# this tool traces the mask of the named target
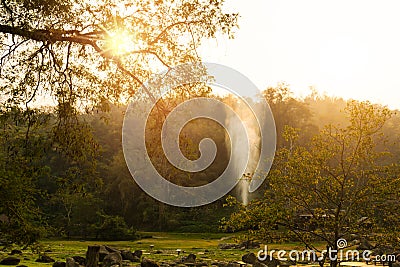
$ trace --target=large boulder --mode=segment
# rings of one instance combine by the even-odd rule
[[[254,264],[257,260],[257,258],[255,254],[253,253],[248,253],[242,256],[242,261],[248,264]]]
[[[36,261],[36,262],[45,263],[51,263],[56,261],[49,256],[45,255],[41,255]]]
[[[15,257],[8,257],[4,258],[4,259],[0,261],[0,265],[18,265],[20,263],[20,259]]]
[[[66,267],[66,263],[64,262],[57,261],[55,262],[54,262],[52,266],[55,267]]]
[[[105,256],[105,257],[102,262],[102,267],[110,267],[115,265],[122,266],[122,257],[120,253],[118,252],[113,252]]]
[[[155,261],[145,258],[143,258],[141,262],[141,265],[139,266],[144,267],[160,267]]]

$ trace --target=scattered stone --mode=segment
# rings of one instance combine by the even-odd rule
[[[155,261],[145,258],[143,258],[141,262],[141,267],[159,267],[159,266]]]
[[[132,262],[140,262],[140,258],[139,258],[136,256],[134,256],[134,258]]]
[[[279,266],[282,267],[289,267],[293,265],[297,265],[292,263],[293,262],[287,261],[282,261],[284,262],[280,262]]]
[[[237,244],[225,243],[220,243],[218,246],[219,249],[234,249],[239,248],[236,246],[238,246]]]
[[[121,251],[119,250],[108,246],[104,246],[106,250],[110,253],[121,253]]]
[[[66,261],[66,267],[79,267],[79,264],[76,262],[75,261],[73,258],[67,258]]]
[[[263,266],[257,266],[257,263],[261,263],[266,266],[271,267],[276,267],[281,264],[280,263],[279,260],[278,260],[273,257],[272,258],[268,255],[260,255],[260,259],[257,259],[257,260],[253,266],[256,267],[265,267]]]
[[[268,266],[263,263],[258,261],[257,260],[253,266],[254,267],[266,267]]]
[[[135,257],[133,253],[129,251],[121,251],[122,260],[127,260],[133,262],[135,259]]]
[[[84,257],[80,256],[73,256],[72,259],[73,257],[74,261],[80,265],[83,265],[83,267],[86,263],[86,259]]]
[[[359,250],[370,250],[374,248],[374,246],[373,246],[365,239],[363,239],[357,247],[356,249]]]
[[[131,263],[131,261],[129,260],[122,260],[122,266],[132,266]]]
[[[227,266],[228,267],[240,267],[240,264],[236,262],[229,262]]]
[[[66,267],[66,263],[64,262],[57,261],[55,262],[54,262],[52,266],[55,267]]]
[[[256,262],[257,258],[255,254],[253,253],[249,253],[242,256],[242,261],[248,264],[254,264]]]
[[[259,248],[261,243],[259,242],[254,241],[250,240],[246,241],[244,241],[238,245],[240,248],[251,249]]]
[[[7,257],[0,261],[1,266],[2,265],[18,265],[20,263],[20,259],[15,257]]]
[[[102,262],[105,257],[106,256],[111,253],[107,250],[105,246],[100,246],[99,255],[99,261]]]
[[[184,259],[184,263],[195,263],[196,259],[196,255],[195,255],[191,253],[192,254],[190,254],[186,257]]]
[[[133,254],[135,256],[140,259],[141,258],[143,253],[142,250],[135,250]]]
[[[105,256],[105,257],[102,262],[102,267],[110,267],[114,265],[122,266],[122,258],[120,253],[118,252],[113,252]]]
[[[22,253],[22,251],[17,249],[13,249],[10,254],[11,255],[21,255]]]
[[[50,263],[55,262],[55,260],[51,258],[52,257],[45,255],[43,255],[39,257],[35,262],[46,263]]]

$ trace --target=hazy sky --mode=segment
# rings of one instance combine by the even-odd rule
[[[224,64],[233,67],[249,77],[256,85],[263,89],[280,81],[284,81],[290,84],[292,90],[299,95],[309,92],[309,86],[313,86],[318,90],[332,95],[371,101],[386,104],[393,108],[400,108],[400,0],[336,0],[332,1],[318,0],[226,0],[226,6],[229,11],[239,12],[241,16],[235,40],[228,40],[223,38],[205,43],[201,51],[205,60]]]

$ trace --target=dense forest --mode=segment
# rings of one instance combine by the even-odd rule
[[[55,119],[55,113],[64,112],[60,107],[29,111],[17,108],[2,108],[1,113],[0,209],[1,219],[1,238],[30,243],[38,238],[54,236],[68,238],[107,239],[133,239],[137,230],[149,230],[191,232],[212,232],[226,230],[231,231],[236,228],[221,227],[221,219],[230,217],[233,212],[237,212],[237,206],[227,206],[224,198],[206,206],[186,209],[169,206],[156,201],[141,190],[135,183],[126,166],[121,143],[121,131],[126,106],[116,106],[104,101],[103,111],[95,110],[79,114],[73,123],[65,123]],[[296,145],[308,146],[311,140],[327,125],[348,125],[349,121],[344,111],[348,102],[342,99],[319,95],[315,92],[302,99],[295,98],[286,84],[282,83],[262,91],[269,104],[275,119],[277,134],[277,153],[283,149],[293,148],[293,140],[287,137],[288,128],[296,130]],[[217,177],[226,166],[228,149],[223,128],[213,121],[200,119],[192,121],[185,127],[180,136],[182,152],[189,158],[198,158],[198,144],[202,138],[209,137],[216,142],[218,150],[217,158],[207,170],[189,176],[174,169],[160,153],[159,135],[160,131],[157,121],[149,124],[146,139],[153,163],[171,181],[177,184],[197,186],[208,183]],[[400,117],[394,110],[382,126],[382,132],[386,137],[376,139],[377,150],[393,155],[381,160],[387,165],[396,163],[400,156]],[[270,177],[268,175],[264,186],[250,197],[256,200],[260,199],[268,187]],[[278,161],[273,167],[272,175],[283,166]],[[240,196],[234,189],[230,194],[240,200]],[[36,112],[34,121],[28,112]],[[379,105],[367,104],[379,109]],[[238,230],[247,229],[243,225]],[[225,96],[213,96],[223,99]]]

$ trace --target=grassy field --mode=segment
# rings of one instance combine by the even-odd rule
[[[133,251],[138,249],[143,251],[144,256],[155,260],[159,262],[168,261],[173,261],[181,257],[190,253],[196,254],[198,260],[210,263],[215,260],[222,261],[236,261],[241,260],[241,256],[246,253],[251,251],[256,253],[260,249],[244,250],[235,249],[231,250],[222,250],[218,249],[218,244],[223,243],[234,243],[235,235],[199,233],[200,234],[168,233],[158,233],[154,232],[141,234],[153,237],[147,238],[134,241],[77,241],[55,240],[44,240],[40,241],[40,251],[56,260],[63,261],[68,257],[75,256],[84,256],[89,245],[106,245],[120,249],[124,249]],[[53,264],[36,263],[35,261],[38,257],[37,253],[30,250],[24,250],[21,259],[21,264],[31,267],[36,266],[50,266]],[[268,249],[284,249],[288,250],[293,249],[304,249],[304,247],[298,243],[288,243],[284,244],[273,244],[268,246]],[[5,258],[9,252],[1,252],[0,258]],[[179,257],[177,254],[176,249],[184,251]],[[151,249],[151,245],[155,246]],[[163,253],[157,254],[161,251]]]

